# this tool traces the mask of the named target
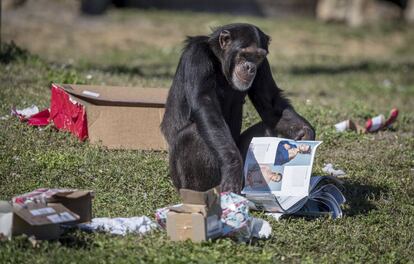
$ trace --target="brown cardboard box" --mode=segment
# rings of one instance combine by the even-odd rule
[[[79,220],[79,216],[60,204],[30,203],[23,206],[15,204],[13,206],[11,203],[4,201],[0,201],[0,237],[5,237],[10,238],[16,235],[25,234],[29,236],[35,236],[38,240],[57,239],[61,233],[60,223],[70,223]]]
[[[76,191],[64,193],[61,192],[54,195],[47,200],[49,205],[56,204],[61,204],[65,207],[79,216],[77,223],[88,222],[92,220],[92,200],[94,197],[94,192],[89,190],[76,190]]]
[[[183,205],[179,207],[171,207],[167,215],[167,233],[171,240],[178,241],[190,239],[195,242],[198,242],[216,238],[220,236],[222,232],[220,197],[220,193],[217,187],[204,192],[199,192],[186,189],[181,189],[180,194],[183,200]]]
[[[100,86],[80,85],[64,84],[59,86],[70,94],[71,100],[78,102],[86,107],[88,136],[91,143],[100,143],[108,148],[121,149],[166,150],[167,146],[160,129],[160,125],[164,112],[164,108],[168,92],[168,89],[158,88],[138,88],[130,87]]]

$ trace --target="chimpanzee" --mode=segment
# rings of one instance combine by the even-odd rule
[[[230,24],[218,28],[208,36],[188,37],[167,99],[165,115],[161,124],[161,129],[169,145],[169,159],[171,176],[176,189],[186,188],[198,191],[204,191],[220,184],[222,191],[231,191],[239,194],[242,188],[243,158],[253,136],[281,136],[294,139],[315,139],[315,132],[309,122],[296,113],[289,101],[285,98],[273,79],[269,64],[266,58],[270,38],[257,27],[249,24]],[[263,120],[240,134],[242,122],[242,109],[247,94]]]

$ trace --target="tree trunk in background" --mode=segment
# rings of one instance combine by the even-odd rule
[[[346,21],[350,26],[356,27],[361,25],[364,23],[364,19],[366,19],[366,16],[364,16],[364,11],[366,10],[370,0],[351,0],[349,5],[348,7]]]
[[[414,0],[408,0],[407,6],[405,12],[404,11],[404,16],[405,20],[409,23],[414,24]]]
[[[346,12],[348,3],[348,0],[319,0],[317,5],[316,14],[317,18],[321,20],[326,22],[335,21],[339,22],[342,21],[342,22],[346,20]]]
[[[401,8],[394,4],[386,1],[370,0],[319,0],[318,3],[316,12],[317,18],[323,21],[331,21],[344,22],[351,26],[358,26],[369,23],[374,23],[382,21],[397,19],[402,18],[402,12]],[[414,0],[410,0],[412,3]]]

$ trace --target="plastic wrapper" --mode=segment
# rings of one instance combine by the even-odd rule
[[[22,204],[30,203],[32,202],[37,203],[42,202],[46,202],[48,198],[49,198],[58,193],[69,193],[77,190],[73,189],[54,189],[44,188],[40,188],[31,192],[25,193],[15,197],[13,197],[13,203]]]

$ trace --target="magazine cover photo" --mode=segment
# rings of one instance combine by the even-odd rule
[[[275,138],[254,138],[251,143],[246,157],[244,172],[245,178],[245,186],[243,190],[244,193],[251,192],[271,192],[278,195],[292,193],[301,194],[306,194],[308,190],[309,181],[313,163],[314,156],[317,146],[322,142],[314,141],[296,141],[287,139]]]

